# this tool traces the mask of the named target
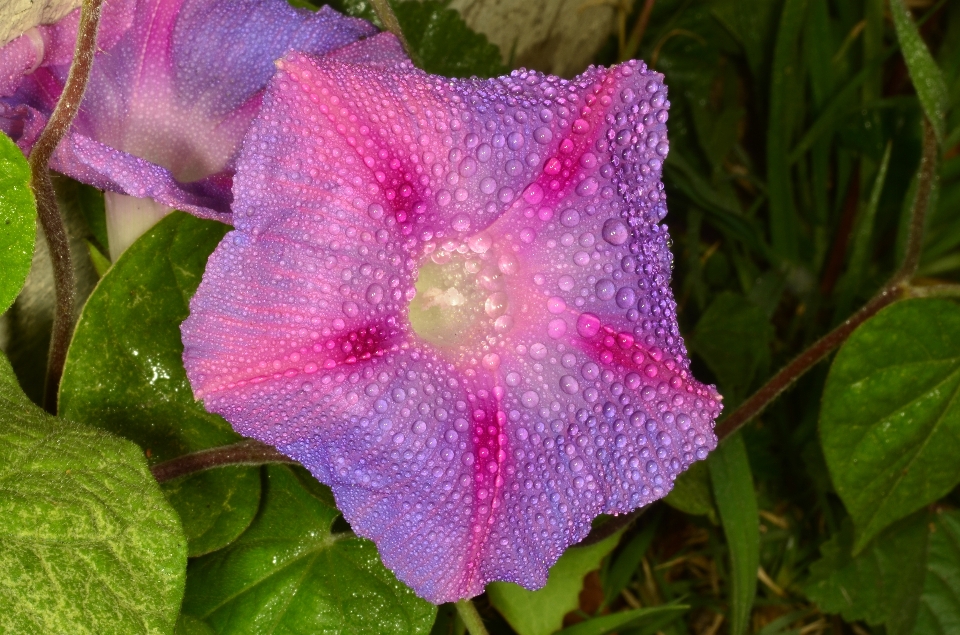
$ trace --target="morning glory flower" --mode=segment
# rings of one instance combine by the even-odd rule
[[[177,208],[202,216],[229,221],[232,173],[240,142],[261,103],[262,91],[275,70],[274,61],[290,49],[322,54],[377,32],[366,21],[345,17],[326,7],[315,13],[292,8],[282,0],[105,0],[97,52],[86,94],[71,130],[52,158],[51,168],[117,195],[153,199],[166,209]],[[56,24],[32,28],[0,49],[0,129],[14,138],[25,154],[32,148],[63,89],[73,53],[79,18],[79,8]],[[108,195],[107,206],[124,201]]]
[[[596,515],[625,513],[667,495],[677,475],[716,446],[713,424],[722,404],[716,390],[692,378],[669,287],[671,263],[661,171],[668,148],[666,125],[669,103],[662,76],[636,60],[610,68],[592,67],[572,81],[524,70],[493,80],[453,80],[426,74],[405,61],[392,35],[383,34],[321,58],[297,52],[283,57],[243,145],[235,181],[234,227],[211,257],[183,328],[184,363],[196,395],[243,434],[274,445],[331,487],[346,518],[357,533],[375,541],[385,564],[424,598],[437,603],[478,595],[489,581],[506,580],[537,589],[565,548],[585,538]]]

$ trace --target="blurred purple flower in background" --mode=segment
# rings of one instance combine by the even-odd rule
[[[275,71],[274,61],[291,49],[320,55],[377,32],[366,21],[345,17],[326,7],[315,13],[293,8],[282,0],[105,0],[97,53],[84,101],[70,132],[53,156],[51,168],[107,191],[108,216],[128,209],[154,206],[161,215],[172,207],[229,223],[232,177],[241,140],[260,105],[262,90]],[[42,130],[63,89],[71,61],[79,19],[79,8],[55,25],[35,27],[0,49],[0,129],[11,136],[27,154]],[[153,202],[126,200],[128,196]]]
[[[548,569],[568,546],[585,537],[598,513],[625,513],[666,495],[678,474],[716,446],[713,425],[722,405],[716,390],[692,378],[669,287],[671,267],[661,172],[666,151],[667,98],[662,76],[639,62],[589,70],[571,81],[524,70],[495,80],[453,80],[422,73],[406,61],[392,35],[383,34],[322,57],[293,52],[282,59],[242,147],[234,183],[234,227],[212,256],[183,328],[185,365],[196,395],[242,433],[276,446],[332,487],[339,506],[357,533],[376,541],[385,564],[422,596],[436,603],[478,595],[491,580],[509,580],[533,589],[546,583]]]

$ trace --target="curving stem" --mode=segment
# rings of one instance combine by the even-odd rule
[[[58,389],[73,328],[75,297],[75,283],[68,237],[56,199],[56,195],[48,169],[49,160],[72,123],[84,94],[95,54],[102,0],[83,0],[74,57],[64,89],[50,118],[28,157],[31,173],[30,185],[36,200],[39,220],[50,250],[54,276],[56,303],[45,384],[45,407],[52,413],[56,412]]]
[[[248,439],[232,445],[216,447],[184,455],[152,466],[151,473],[159,483],[166,482],[187,475],[218,467],[237,465],[257,465],[282,463],[297,465],[296,461],[282,454],[273,447],[254,440]]]
[[[893,302],[913,295],[910,282],[918,267],[923,243],[925,218],[936,176],[939,148],[931,124],[924,118],[923,152],[919,172],[917,190],[910,211],[908,238],[903,262],[887,284],[859,310],[841,324],[809,347],[775,375],[717,426],[716,433],[721,442],[758,414],[816,364],[844,342],[858,326]]]

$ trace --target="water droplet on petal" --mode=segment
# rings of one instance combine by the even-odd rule
[[[566,333],[567,325],[565,321],[561,318],[558,318],[551,321],[548,325],[548,334],[551,338],[556,339],[560,338]]]
[[[598,189],[599,183],[595,177],[588,177],[576,186],[576,193],[581,196],[586,197],[594,195]]]
[[[606,220],[602,228],[601,233],[604,240],[609,243],[616,246],[624,244],[630,238],[630,231],[625,222],[618,218],[614,218]]]
[[[580,336],[588,339],[594,337],[600,331],[601,323],[599,318],[595,315],[591,313],[582,313],[577,320],[577,331]]]

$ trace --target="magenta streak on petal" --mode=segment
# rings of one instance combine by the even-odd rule
[[[260,108],[262,90],[274,72],[274,61],[292,48],[321,55],[377,32],[368,22],[339,15],[327,6],[316,12],[294,9],[282,0],[107,0],[104,6],[97,56],[85,97],[70,133],[55,153],[51,165],[55,169],[96,187],[140,198],[146,198],[202,216],[230,221],[231,185],[236,154],[247,127]],[[55,25],[38,27],[36,35],[23,36],[0,49],[0,128],[12,135],[26,154],[58,99],[68,71],[77,25],[78,9]]]
[[[183,330],[185,366],[197,396],[243,433],[276,445],[330,485],[346,518],[357,532],[376,541],[384,563],[422,596],[437,603],[480,594],[490,580],[509,580],[536,589],[565,548],[583,538],[599,513],[624,513],[666,495],[676,475],[712,448],[720,397],[691,377],[669,287],[671,261],[663,219],[666,210],[660,176],[666,145],[666,96],[661,76],[634,62],[609,69],[593,68],[571,82],[524,71],[496,80],[451,80],[429,76],[402,62],[393,36],[382,34],[321,59],[292,53],[284,58],[242,148],[236,179],[235,228],[213,254]],[[370,325],[386,325],[390,335],[349,363],[325,355]]]

